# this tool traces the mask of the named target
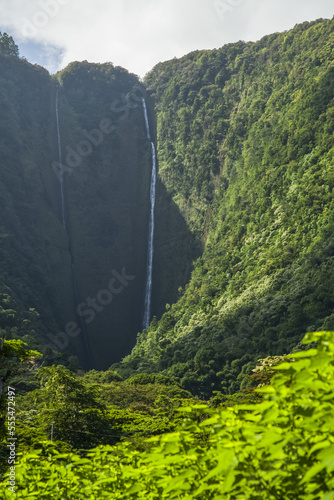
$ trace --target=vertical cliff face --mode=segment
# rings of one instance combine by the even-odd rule
[[[146,134],[142,103],[145,90],[134,75],[108,64],[73,63],[54,79],[43,69],[13,57],[1,57],[0,95],[2,112],[0,120],[1,194],[1,285],[7,286],[22,306],[36,308],[46,329],[44,337],[39,340],[50,360],[55,360],[54,351],[78,355],[83,367],[106,368],[129,352],[143,323],[147,254],[148,226],[150,206],[151,146]],[[166,193],[162,185],[158,183],[156,206],[157,229],[155,239],[152,315],[161,315],[167,303],[175,300],[178,287],[185,284],[194,254],[191,237],[178,210]],[[155,129],[152,106],[148,103],[152,134]],[[56,97],[58,93],[58,128],[56,116]],[[61,194],[61,175],[63,187],[63,200]]]
[[[72,64],[61,76],[61,119],[64,179],[68,234],[73,265],[74,294],[77,304],[77,325],[81,331],[78,340],[85,336],[89,365],[100,368],[107,368],[113,359],[118,359],[127,352],[141,326],[143,307],[149,202],[150,145],[146,138],[140,96],[143,91],[136,79],[122,70],[112,70],[111,66],[88,65],[84,64]]]
[[[1,285],[8,286],[19,302],[27,307],[32,307],[39,311],[48,330],[54,332],[58,329],[63,317],[70,317],[74,307],[71,290],[70,259],[67,240],[58,218],[59,194],[58,183],[51,169],[51,161],[55,154],[54,127],[54,103],[55,87],[47,72],[42,68],[32,66],[15,58],[1,56],[0,61],[0,97],[2,110],[0,120],[0,151],[1,165],[0,196],[1,212],[0,267]]]
[[[126,353],[140,328],[142,317],[142,292],[145,275],[147,225],[149,202],[150,145],[146,141],[142,114],[138,99],[141,89],[136,78],[123,70],[106,65],[73,64],[60,75],[60,85],[43,70],[16,59],[3,57],[1,61],[3,111],[2,116],[2,234],[2,280],[25,306],[35,307],[46,324],[49,332],[44,340],[50,349],[78,354],[84,366],[106,367]],[[62,223],[60,176],[61,168],[63,175],[66,231]],[[59,159],[56,114],[56,92],[57,86],[60,137],[62,149],[61,165]]]

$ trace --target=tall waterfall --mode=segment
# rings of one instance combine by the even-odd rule
[[[80,302],[78,283],[72,250],[71,240],[66,223],[66,211],[64,193],[64,181],[63,177],[64,171],[62,161],[62,147],[60,131],[59,112],[58,101],[59,103],[59,93],[57,88],[55,105],[56,111],[56,119],[57,131],[58,145],[59,167],[60,192],[61,198],[62,224],[68,238],[68,249],[71,261],[72,287],[74,302],[77,306]],[[90,344],[85,323],[80,315],[78,315],[78,323],[80,324],[82,332],[82,343],[85,354],[86,354],[89,366],[92,366],[92,360]]]
[[[56,122],[57,126],[58,146],[58,151],[60,170],[59,174],[60,176],[60,188],[61,200],[62,220],[62,224],[64,229],[66,229],[66,219],[65,210],[64,187],[63,177],[62,156],[62,151],[59,120],[59,114],[58,105],[59,93],[57,88],[56,97]]]
[[[148,247],[147,270],[144,314],[143,327],[147,329],[150,323],[151,307],[152,285],[153,260],[154,242],[154,211],[155,207],[156,185],[156,155],[154,143],[151,140],[150,130],[145,99],[142,99],[147,134],[147,138],[151,141],[152,159],[152,167],[150,189],[150,215],[149,224]]]

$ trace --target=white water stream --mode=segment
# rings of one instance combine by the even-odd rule
[[[152,161],[152,167],[150,189],[150,216],[149,223],[148,246],[147,269],[146,281],[145,298],[144,314],[143,327],[147,329],[150,323],[151,311],[152,283],[153,265],[154,239],[154,215],[156,191],[156,155],[154,143],[151,140],[150,130],[145,99],[142,99],[147,134],[147,138],[151,141]]]
[[[60,131],[59,117],[58,102],[59,97],[58,94],[58,90],[57,88],[56,97],[56,122],[57,126],[58,146],[58,151],[60,170],[59,174],[60,176],[60,188],[61,200],[62,220],[62,224],[64,229],[66,230],[66,215],[65,210],[64,187],[63,177],[62,156],[62,151]]]

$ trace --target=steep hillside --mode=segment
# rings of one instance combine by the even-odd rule
[[[180,380],[184,388],[206,396],[214,389],[233,391],[248,384],[243,374],[250,371],[259,357],[288,352],[296,346],[306,330],[333,329],[334,292],[333,287],[333,140],[334,116],[333,19],[301,24],[287,33],[270,35],[256,43],[238,42],[213,51],[198,51],[156,66],[143,83],[124,69],[107,64],[72,63],[55,77],[19,58],[16,45],[7,34],[0,45],[0,120],[1,198],[0,246],[1,326],[8,338],[22,337],[25,323],[34,348],[41,348],[49,362],[65,361],[69,355],[78,356],[82,367],[104,369],[129,353],[142,326],[147,255],[151,150],[145,131],[142,97],[146,98],[153,139],[157,146],[159,174],[156,199],[152,311],[156,316],[148,330],[141,333],[134,351],[117,366],[124,376],[144,371],[161,371]]]
[[[16,303],[15,311],[20,317],[31,308],[35,309],[36,332],[30,339],[47,355],[48,362],[65,361],[68,354],[77,355],[83,367],[104,369],[119,360],[133,347],[137,333],[142,327],[146,273],[151,155],[150,143],[146,138],[142,102],[145,90],[136,77],[110,63],[103,64],[73,63],[53,78],[41,67],[31,65],[14,54],[1,51],[0,56],[0,148],[1,170],[0,282],[3,299],[1,305],[2,317],[8,318],[11,303]],[[153,282],[155,299],[152,310],[157,314],[168,300],[175,300],[180,283],[188,281],[195,245],[183,219],[163,189],[158,186],[157,212],[163,225],[170,228],[177,241],[186,242],[182,251],[176,250],[174,237],[157,236],[156,263],[169,277],[169,282]],[[22,336],[18,329],[4,319],[1,326],[8,338]]]
[[[305,330],[334,329],[334,241],[333,198],[334,176],[333,153],[334,109],[334,20],[319,20],[297,26],[289,32],[270,35],[255,43],[238,42],[213,51],[200,51],[157,65],[147,77],[146,84],[157,112],[157,140],[160,178],[198,241],[204,245],[203,255],[196,263],[191,279],[179,301],[139,336],[136,347],[118,368],[125,376],[137,371],[158,371],[178,377],[184,387],[205,396],[215,389],[234,391],[248,384],[242,373],[251,371],[257,358],[290,352],[301,339]]]

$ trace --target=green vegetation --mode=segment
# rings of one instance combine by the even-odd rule
[[[8,56],[19,57],[19,50],[12,37],[7,34],[8,33],[3,33],[3,35],[0,31],[0,54],[2,54]]]
[[[146,83],[157,112],[159,175],[197,239],[202,241],[204,250],[181,297],[161,318],[140,334],[135,349],[115,368],[126,377],[142,371],[175,376],[184,388],[207,398],[214,389],[232,393],[247,386],[247,379],[242,376],[253,369],[258,358],[289,353],[302,340],[303,332],[334,328],[334,241],[333,236],[334,206],[333,202],[334,126],[334,47],[333,20],[300,24],[288,33],[270,35],[255,43],[238,42],[213,51],[198,51],[179,59],[157,65],[147,77]]]
[[[0,496],[5,499],[72,499],[91,498],[240,500],[334,500],[334,403],[334,273],[334,19],[304,23],[287,32],[268,36],[255,43],[238,42],[213,51],[198,51],[156,66],[141,84],[135,76],[112,64],[73,63],[54,76],[20,58],[12,37],[0,33],[0,148],[1,170],[0,197],[0,460]],[[146,95],[152,133],[157,145],[160,176],[157,184],[153,308],[156,313],[149,328],[135,335],[141,326],[145,277],[151,160],[140,96]],[[16,495],[8,490],[8,433],[5,423],[11,421],[7,385],[15,386],[16,450]],[[55,102],[57,97],[63,156],[66,231],[62,224]]]
[[[36,351],[27,349],[27,344],[26,344],[20,340],[5,340],[4,338],[0,338],[0,474],[2,475],[8,468],[7,463],[9,450],[6,445],[6,441],[8,434],[8,426],[6,426],[6,419],[8,411],[8,394],[3,389],[8,387],[8,381],[13,379],[14,375],[26,374],[30,367],[35,364],[37,359],[41,357],[41,354]]]
[[[334,416],[334,333],[320,332],[306,335],[304,343],[317,342],[318,348],[299,352],[289,356],[289,361],[274,367],[278,373],[269,384],[257,390],[263,397],[263,401],[256,405],[244,404],[233,407],[210,410],[204,404],[182,407],[179,412],[184,418],[183,425],[174,432],[146,440],[146,450],[134,450],[131,444],[123,443],[113,447],[100,447],[88,453],[86,457],[67,453],[60,453],[50,446],[47,452],[48,459],[43,458],[42,453],[31,453],[21,457],[17,470],[17,489],[15,498],[76,499],[86,498],[173,499],[235,500],[241,498],[245,499],[328,500],[334,497],[334,437],[332,424]],[[0,490],[4,499],[11,499],[15,496],[2,484]]]
[[[50,445],[49,440],[53,441],[58,451],[71,450],[82,452],[101,444],[112,445],[125,438],[132,441],[134,447],[140,447],[142,441],[145,437],[173,430],[180,419],[175,409],[195,401],[190,393],[179,387],[174,380],[158,375],[156,382],[146,380],[122,381],[116,373],[111,371],[101,372],[74,373],[61,365],[42,367],[36,363],[35,358],[41,355],[34,351],[27,351],[21,341],[5,341],[3,353],[6,358],[2,372],[2,381],[5,388],[9,384],[17,389],[18,393],[15,399],[15,418],[17,442],[17,451],[26,453],[38,449],[45,451]],[[7,397],[4,390],[1,401],[2,421],[1,438],[4,443],[7,437],[5,422]],[[29,365],[20,363],[17,356],[29,360],[34,359]],[[14,348],[17,353],[14,359],[10,354]]]

